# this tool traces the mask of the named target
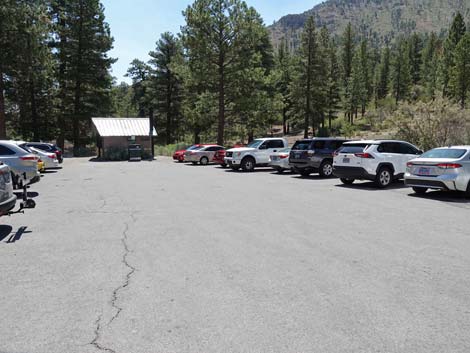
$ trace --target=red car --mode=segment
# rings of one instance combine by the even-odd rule
[[[207,144],[196,144],[189,147],[185,150],[179,150],[174,152],[173,157],[174,160],[180,162],[178,163],[183,163],[184,161],[184,155],[186,151],[195,150],[205,146],[210,146]]]
[[[215,156],[214,154],[213,161],[214,163],[219,164],[224,168],[227,166],[224,160],[225,154],[226,154],[226,150],[224,149],[222,150],[220,150],[216,151]]]

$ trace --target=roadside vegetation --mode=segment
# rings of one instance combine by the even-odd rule
[[[377,41],[357,34],[363,33],[349,24],[341,35],[331,35],[326,28],[317,28],[313,16],[306,21],[298,46],[293,47],[286,38],[274,51],[268,30],[256,10],[240,0],[196,0],[182,12],[186,23],[178,34],[163,33],[150,53],[151,58],[147,63],[135,58],[127,71],[132,84],[113,82],[109,69],[115,60],[107,55],[114,41],[105,18],[105,11],[99,0],[41,0],[25,1],[7,0],[0,4],[0,102],[0,138],[20,138],[28,140],[55,140],[62,147],[65,140],[72,141],[75,155],[93,142],[90,120],[91,116],[154,116],[158,134],[159,154],[169,154],[183,143],[216,142],[221,145],[237,141],[246,142],[257,136],[268,135],[276,125],[278,135],[368,137],[400,137],[426,148],[445,143],[470,143],[468,100],[470,85],[470,37],[463,16],[457,13],[450,28],[442,33],[414,33],[397,37],[393,42],[377,45]]]

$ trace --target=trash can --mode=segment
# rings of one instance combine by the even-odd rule
[[[130,144],[128,148],[129,161],[141,161],[142,159],[142,149],[141,145],[137,144]]]

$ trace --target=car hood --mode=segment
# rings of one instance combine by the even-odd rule
[[[244,147],[240,147],[238,148],[233,148],[226,151],[229,152],[245,152],[258,150],[254,148]]]

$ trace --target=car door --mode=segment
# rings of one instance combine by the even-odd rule
[[[259,146],[257,151],[256,152],[256,163],[259,164],[265,164],[269,163],[270,154],[269,151],[269,146],[270,148],[269,142],[271,141],[267,140],[266,140]]]
[[[280,140],[269,140],[267,144],[267,150],[266,148],[267,153],[267,157],[266,162],[262,162],[265,163],[269,163],[270,159],[270,156],[275,153],[276,153],[285,148],[283,140],[279,139]]]

